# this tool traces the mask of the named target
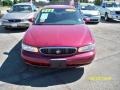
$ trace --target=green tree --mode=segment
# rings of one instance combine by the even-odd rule
[[[16,4],[17,2],[17,0],[14,0],[13,3]]]
[[[100,5],[102,1],[103,0],[95,0],[94,4],[95,2],[95,5]]]

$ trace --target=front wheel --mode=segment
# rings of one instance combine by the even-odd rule
[[[106,22],[107,21],[110,21],[110,18],[109,18],[107,13],[106,13],[104,18]]]

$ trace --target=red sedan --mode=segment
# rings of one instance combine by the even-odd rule
[[[80,16],[79,11],[77,11],[74,7],[65,5],[48,5],[41,9],[41,10],[34,21],[32,26],[28,29],[23,39],[22,46],[21,55],[24,60],[27,64],[40,66],[56,68],[57,67],[70,67],[74,66],[90,64],[94,58],[95,56],[95,41],[93,36],[89,28],[85,25],[82,17]]]

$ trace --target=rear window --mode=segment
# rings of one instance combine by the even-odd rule
[[[46,26],[46,24],[61,25],[77,24],[83,24],[83,22],[82,17],[81,17],[79,12],[75,9],[68,9],[70,8],[66,9],[61,9],[57,8],[55,9],[49,8],[47,9],[42,9],[36,18],[36,19],[34,23],[35,24],[45,24]]]

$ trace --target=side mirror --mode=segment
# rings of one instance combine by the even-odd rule
[[[35,12],[38,10],[34,9],[34,13]]]
[[[10,10],[7,10],[7,12],[10,12]]]
[[[34,22],[34,18],[31,18],[27,20],[30,22]]]
[[[85,22],[86,23],[90,22],[90,18],[85,18],[83,19]]]
[[[41,7],[37,6],[37,10],[38,9]]]
[[[101,6],[104,8],[105,8],[105,6]]]

